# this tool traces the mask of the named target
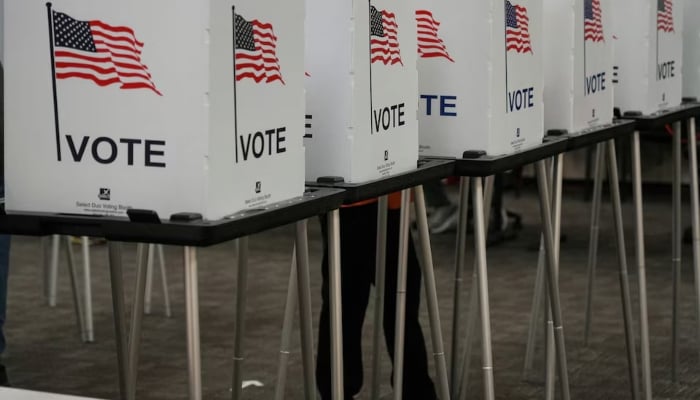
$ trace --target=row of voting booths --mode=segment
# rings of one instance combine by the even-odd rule
[[[122,216],[131,208],[153,210],[162,220],[183,212],[199,214],[206,220],[219,220],[242,210],[258,209],[304,194],[305,184],[330,175],[357,184],[415,170],[419,156],[460,158],[468,151],[497,156],[519,152],[541,144],[546,132],[581,132],[613,122],[613,108],[649,114],[681,104],[682,96],[700,96],[700,4],[675,0],[531,0],[413,1],[245,0],[96,2],[87,0],[2,0],[2,58],[5,74],[5,159],[6,210],[8,214],[33,212]]]
[[[698,91],[698,62],[683,69],[681,1],[538,0],[494,0],[469,4],[420,0],[406,5],[387,0],[341,4],[311,0],[283,5],[271,0],[262,2],[232,1],[191,2],[172,7],[127,2],[113,5],[74,0],[59,0],[49,3],[34,1],[4,3],[4,58],[6,78],[6,162],[7,210],[122,215],[131,207],[156,210],[163,218],[180,211],[198,212],[208,219],[217,219],[247,208],[256,208],[301,194],[305,182],[324,176],[341,176],[348,182],[361,182],[413,169],[419,155],[461,157],[466,150],[484,151],[490,155],[509,154],[538,144],[547,130],[579,131],[612,121],[612,107],[649,113],[681,103],[682,71],[686,70],[688,95]],[[685,48],[690,62],[698,59],[697,46],[689,39]],[[615,12],[626,22],[615,25]],[[63,181],[59,191],[53,183]]]

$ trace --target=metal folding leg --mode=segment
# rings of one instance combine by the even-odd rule
[[[607,144],[607,155],[609,179],[610,190],[614,216],[614,221],[617,241],[618,259],[620,271],[620,281],[624,320],[631,390],[633,399],[639,399],[639,376],[636,355],[635,337],[633,332],[634,326],[632,311],[626,255],[626,249],[624,239],[624,230],[620,197],[616,155],[614,140],[610,140]]]
[[[121,398],[128,400],[135,400],[131,393],[136,393],[131,388],[135,383],[130,381],[130,376],[128,372],[128,345],[126,331],[126,323],[124,297],[122,265],[122,257],[121,259],[122,248],[121,244],[116,242],[109,242],[109,260],[111,283],[113,310],[118,366],[118,372]]]
[[[331,330],[331,368],[332,400],[342,400],[344,387],[343,380],[343,369],[342,304],[340,250],[339,210],[332,210],[328,215],[329,255],[329,282],[330,302]]]
[[[130,392],[130,398],[136,399],[136,386],[141,335],[141,329],[143,314],[143,305],[145,294],[146,266],[147,254],[144,245],[137,245],[137,261],[136,286],[132,308],[130,332],[128,344],[128,368],[129,382],[131,383]]]
[[[552,171],[552,183],[550,186],[552,189],[552,210],[554,242],[555,274],[555,278],[558,283],[559,279],[560,246],[561,224],[562,185],[563,181],[563,154],[559,154],[553,158]],[[554,324],[552,316],[551,303],[546,301],[547,317],[546,346],[545,357],[546,361],[545,398],[548,400],[553,400],[555,395],[555,372],[556,366],[555,355],[556,351],[554,343]]]
[[[425,199],[422,185],[414,188],[415,200],[415,208],[423,262],[423,277],[426,295],[426,299],[430,321],[431,332],[433,351],[433,356],[435,361],[438,391],[439,395],[441,399],[450,399],[446,361],[439,312],[439,308],[430,240],[430,235],[428,226]]]
[[[85,321],[85,328],[84,341],[89,342],[94,342],[94,329],[92,303],[91,278],[91,267],[90,258],[89,239],[86,235],[81,238],[81,243],[83,259],[83,281]]]
[[[484,217],[482,182],[482,177],[472,179],[472,201],[474,208],[473,216],[474,225],[475,254],[477,261],[477,271],[480,312],[481,316],[482,358],[484,400],[495,400],[491,338],[490,310],[487,271],[486,246],[486,235]]]
[[[596,151],[593,177],[594,175],[594,181],[589,239],[589,248],[587,270],[588,283],[587,282],[585,315],[584,326],[584,346],[588,346],[590,337],[591,327],[593,298],[594,294],[595,276],[597,261],[599,230],[600,213],[602,198],[602,190],[605,171],[605,143],[599,143],[596,147]]]
[[[247,299],[248,254],[248,237],[243,237],[238,239],[238,268],[236,292],[236,309],[234,341],[234,349],[232,381],[232,400],[237,400],[241,398],[242,382],[242,365],[244,360],[243,343],[245,328],[245,314]]]
[[[51,243],[49,264],[48,269],[48,298],[47,302],[50,307],[56,307],[57,291],[58,268],[60,245],[60,235],[51,235],[50,242]]]
[[[311,298],[307,228],[307,220],[303,220],[296,223],[296,246],[297,268],[298,296],[298,300],[300,307],[300,324],[303,367],[306,400],[315,400],[316,387],[314,369],[314,357],[313,318]]]
[[[700,335],[700,200],[698,192],[698,165],[697,158],[695,117],[688,120],[688,140],[689,162],[689,169],[691,180],[691,201],[692,223],[693,255],[693,264],[695,276],[696,310],[698,313],[696,321],[698,325],[698,335]]]
[[[547,263],[547,279],[549,295],[549,300],[551,307],[554,326],[554,336],[558,361],[560,389],[564,400],[570,400],[567,363],[559,293],[559,285],[557,280],[556,267],[556,261],[554,249],[554,241],[551,215],[551,207],[548,187],[547,183],[545,162],[542,160],[537,162],[536,167],[540,201],[540,207],[544,236]]]
[[[185,291],[186,315],[188,360],[189,394],[189,400],[201,400],[202,396],[201,379],[200,327],[199,322],[198,272],[198,267],[195,247],[184,247]],[[137,310],[142,310],[142,306]]]
[[[462,291],[463,271],[465,263],[466,239],[468,216],[469,177],[460,177],[460,184],[459,211],[459,219],[456,240],[455,275],[454,274],[453,307],[451,341],[450,372],[451,396],[455,398],[458,388],[459,379],[461,375],[459,368],[460,333],[462,305]]]
[[[403,394],[404,348],[405,338],[405,310],[406,290],[407,268],[408,246],[409,242],[410,190],[406,189],[401,191],[401,207],[400,216],[399,239],[398,269],[397,276],[396,308],[395,329],[394,358],[394,380],[393,384],[394,388],[394,400],[403,400]]]
[[[164,254],[163,245],[158,244],[156,247],[158,254],[163,294],[163,296],[165,307],[165,313],[166,317],[170,318],[172,316],[168,284],[167,275],[165,267],[165,259]]]
[[[280,349],[278,363],[278,371],[274,399],[277,400],[284,400],[286,386],[288,367],[288,362],[291,350],[291,342],[294,323],[294,317],[297,307],[298,293],[296,251],[296,244],[293,250],[288,286],[282,330]]]
[[[636,259],[638,274],[639,300],[640,314],[640,341],[642,364],[642,368],[643,388],[646,400],[652,400],[652,387],[649,334],[647,303],[647,291],[645,261],[644,232],[642,202],[641,164],[639,138],[639,132],[635,131],[632,137],[632,162],[633,184],[635,211],[635,239]]]
[[[382,330],[384,314],[386,258],[387,224],[388,208],[388,196],[380,196],[378,202],[376,254],[375,269],[375,293],[374,326],[372,348],[373,361],[372,366],[371,400],[378,400],[380,395],[381,375],[381,360]]]
[[[84,313],[78,287],[78,278],[75,263],[75,258],[69,236],[65,236],[63,241],[66,253],[72,291],[74,307],[79,327],[79,332],[83,341],[87,341],[87,334],[85,326]]]
[[[672,191],[673,195],[672,215],[672,272],[673,276],[672,333],[672,364],[671,373],[673,382],[678,382],[679,352],[679,311],[681,280],[682,229],[681,181],[681,128],[680,123],[674,123],[673,148],[673,187]]]
[[[155,257],[158,256],[159,268],[166,317],[171,317],[171,310],[168,285],[167,280],[167,273],[165,267],[165,259],[162,245],[158,244],[148,244],[148,251],[147,277],[146,282],[146,294],[144,308],[144,314],[150,314],[152,310],[152,298],[154,275],[154,269]]]
[[[472,354],[472,350],[475,338],[475,333],[478,322],[479,311],[478,306],[479,302],[478,287],[478,259],[475,258],[472,279],[467,320],[467,325],[464,338],[464,348],[461,367],[461,379],[456,385],[457,391],[454,397],[456,399],[466,400]],[[494,176],[485,178],[484,201],[484,230],[488,233],[489,229],[490,215],[493,190]]]

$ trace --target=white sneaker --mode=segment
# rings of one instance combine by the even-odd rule
[[[440,207],[431,217],[429,224],[430,231],[435,234],[439,234],[453,230],[457,228],[459,218],[458,207],[454,205],[450,205],[448,206]]]

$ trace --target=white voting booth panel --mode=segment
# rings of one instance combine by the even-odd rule
[[[565,130],[569,132],[578,132],[588,128],[613,122],[613,48],[611,4],[612,0],[544,0],[544,37],[545,65],[544,100],[545,130]]]
[[[447,156],[462,157],[464,151],[485,151],[491,155],[507,154],[541,143],[543,136],[543,81],[542,0],[483,0],[472,2],[453,0],[437,1],[419,0],[416,13],[418,36],[420,100],[419,104],[420,138],[420,154],[427,156]]]
[[[335,0],[307,0],[306,39],[306,72],[307,128],[305,136],[307,179],[314,180],[322,176],[341,176],[348,182],[360,182],[387,176],[416,168],[418,153],[418,125],[416,116],[418,93],[416,62],[415,9],[411,2],[388,0],[354,1]]]
[[[683,7],[685,3],[681,0],[613,0],[613,30],[615,37],[615,65],[616,71],[614,92],[615,104],[622,112],[636,111],[648,114],[667,108],[679,105],[682,99]]]
[[[700,2],[696,0],[694,1],[687,1],[684,3],[683,40],[683,96],[690,97],[700,98]]]
[[[301,195],[304,185],[303,117],[304,107],[303,75],[304,11],[302,0],[196,0],[175,2],[168,0],[97,2],[89,0],[56,0],[51,3],[35,0],[4,2],[5,87],[5,174],[8,212],[33,211],[112,215],[124,215],[126,208],[153,209],[164,219],[177,212],[199,212],[207,219],[216,219],[243,210]]]

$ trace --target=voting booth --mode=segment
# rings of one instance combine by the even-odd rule
[[[545,61],[544,117],[546,130],[562,130],[570,132],[577,132],[593,127],[611,123],[613,118],[613,46],[611,4],[612,0],[544,0],[544,55]]]
[[[683,97],[689,97],[700,98],[700,2],[696,1],[687,1],[684,3],[683,40]]]
[[[490,155],[500,155],[515,152],[541,143],[543,136],[543,83],[542,0],[484,0],[466,3],[458,0],[433,1],[419,0],[416,13],[419,57],[418,63],[420,91],[419,113],[420,127],[420,154],[427,156],[445,156],[462,157],[464,151],[484,151]]]
[[[623,112],[633,111],[650,114],[663,109],[680,105],[682,98],[683,9],[685,1],[680,0],[616,0],[611,2],[613,6],[613,29],[615,37],[615,62],[614,91],[615,105]]]
[[[307,179],[314,181],[323,176],[336,176],[353,183],[376,179],[415,169],[418,156],[418,126],[416,116],[418,93],[416,63],[416,28],[413,3],[388,0],[355,1],[329,0],[306,0],[306,132],[305,136]]]
[[[101,2],[86,0],[55,0],[51,3],[35,0],[4,2],[5,97],[5,143],[6,208],[9,213],[35,211],[79,214],[124,215],[128,208],[155,210],[162,219],[181,212],[200,213],[206,219],[218,219],[241,210],[254,208],[301,195],[304,189],[303,114],[304,110],[303,20],[304,12],[302,0],[195,0],[174,4],[168,0]]]

